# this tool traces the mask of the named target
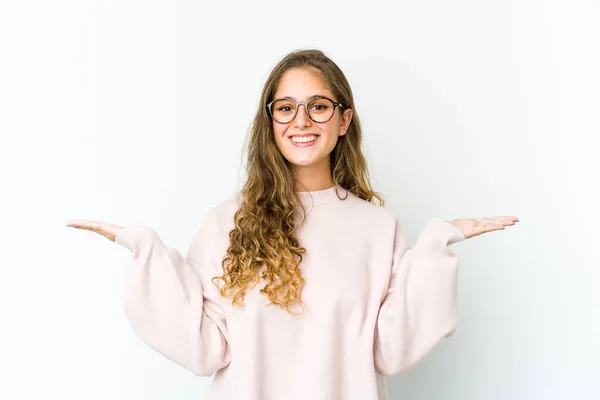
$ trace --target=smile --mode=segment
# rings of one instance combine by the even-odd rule
[[[309,136],[303,136],[305,137],[297,136],[291,137],[290,140],[295,147],[306,148],[304,147],[309,147],[315,144],[319,137],[318,135],[311,135]]]

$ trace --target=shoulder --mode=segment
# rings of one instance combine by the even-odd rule
[[[397,222],[397,216],[389,209],[383,206],[365,200],[349,192],[348,194],[348,198],[344,200],[349,208],[352,216],[370,227],[380,228],[385,230],[394,229]]]
[[[348,198],[343,201],[347,201],[349,206],[355,209],[360,212],[360,213],[372,218],[376,218],[378,220],[395,220],[396,218],[395,214],[392,211],[385,207],[371,202],[363,199],[348,191]]]
[[[232,196],[214,205],[208,209],[200,221],[200,225],[196,232],[195,236],[192,242],[192,247],[190,251],[192,255],[199,249],[205,248],[205,243],[210,243],[211,252],[216,251],[221,252],[225,250],[228,243],[229,231],[233,228],[234,224],[233,217],[237,208],[237,202],[236,198]]]
[[[234,215],[240,205],[240,200],[239,193],[236,193],[214,205],[206,213],[203,224],[211,226],[214,229],[229,231],[234,224]]]

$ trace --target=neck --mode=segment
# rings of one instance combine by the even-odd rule
[[[298,192],[311,192],[323,190],[331,188],[335,185],[335,183],[332,177],[330,166],[329,157],[326,157],[324,161],[315,165],[304,166],[292,165],[292,171],[295,181],[295,190]]]

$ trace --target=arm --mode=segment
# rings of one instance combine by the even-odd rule
[[[388,291],[381,304],[377,321],[374,354],[375,369],[382,375],[397,375],[414,365],[426,356],[435,346],[442,339],[454,333],[457,323],[457,284],[458,262],[456,255],[449,250],[447,246],[466,239],[462,231],[442,219],[434,218],[429,222],[420,235],[416,245],[411,249],[406,242],[405,235],[398,221],[396,223],[391,277]]]
[[[219,302],[219,292],[210,280],[220,266],[220,260],[212,256],[210,250],[214,243],[216,220],[209,214],[205,219],[201,228],[194,238],[185,260],[178,250],[165,246],[155,231],[148,227],[138,226],[125,227],[117,234],[115,242],[133,251],[133,257],[128,263],[124,277],[124,306],[126,315],[134,331],[139,338],[162,355],[201,376],[211,376],[215,371],[228,365],[230,360],[225,316]]]

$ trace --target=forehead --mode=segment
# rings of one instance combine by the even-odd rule
[[[320,72],[314,69],[298,68],[287,70],[282,76],[275,92],[274,98],[289,97],[299,101],[304,101],[316,95],[320,95],[332,98],[333,96],[326,83],[321,76]]]

